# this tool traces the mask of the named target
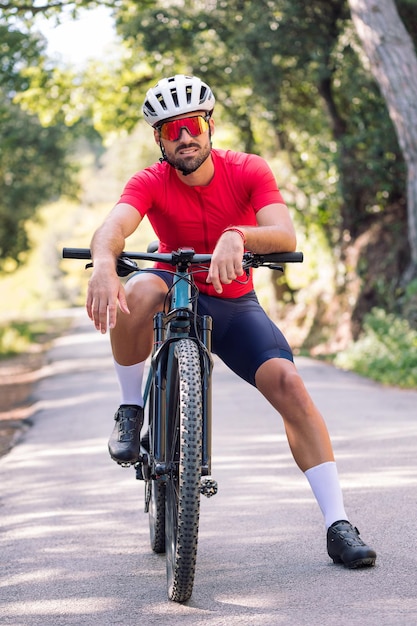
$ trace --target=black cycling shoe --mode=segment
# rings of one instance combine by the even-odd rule
[[[333,562],[341,564],[350,569],[373,566],[377,556],[375,551],[364,543],[360,537],[358,529],[345,520],[341,520],[336,522],[330,526],[327,532],[327,547],[328,553]]]
[[[119,464],[132,464],[137,462],[139,458],[139,447],[140,433],[143,422],[143,408],[136,405],[120,405],[114,417],[116,422],[112,433],[108,443],[108,447],[111,458]]]

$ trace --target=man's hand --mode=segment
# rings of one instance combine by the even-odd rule
[[[218,241],[214,250],[206,282],[212,284],[216,292],[220,294],[223,290],[222,284],[229,284],[244,273],[242,262],[244,250],[244,245],[241,237],[238,232],[232,231],[226,231],[221,236]]]
[[[102,333],[106,333],[107,328],[111,329],[115,327],[117,314],[117,305],[119,304],[121,311],[128,314],[130,313],[127,303],[124,288],[114,270],[110,271],[104,268],[99,271],[95,270],[89,282],[88,287],[86,306],[87,312],[90,318],[94,323],[96,329]]]

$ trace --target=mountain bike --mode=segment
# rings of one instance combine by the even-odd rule
[[[136,260],[161,261],[172,266],[173,282],[162,311],[154,315],[154,344],[149,371],[144,392],[145,419],[139,461],[135,465],[136,477],[145,482],[145,511],[149,517],[150,541],[154,553],[166,553],[167,591],[169,599],[178,602],[186,602],[192,594],[196,565],[200,506],[200,496],[212,497],[217,491],[217,484],[211,475],[211,384],[213,363],[211,353],[211,339],[212,321],[210,317],[197,315],[198,290],[193,280],[193,273],[206,270],[211,259],[211,254],[196,254],[192,248],[181,248],[171,253],[157,253],[153,247],[146,252],[125,252],[117,259],[117,273],[121,278],[139,270]],[[290,262],[303,262],[302,252],[266,254],[262,255],[245,252],[243,258],[243,266],[247,274],[249,269],[264,266],[283,271],[282,264]],[[90,249],[64,248],[63,258],[91,259]]]

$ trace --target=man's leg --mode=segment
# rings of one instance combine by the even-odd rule
[[[300,469],[304,472],[309,469],[320,464],[334,461],[334,457],[331,443],[327,428],[323,418],[314,404],[306,388],[293,363],[287,359],[281,358],[274,358],[266,361],[258,368],[255,378],[256,386],[283,418],[289,444],[295,460]]]
[[[125,288],[130,314],[126,314],[118,310],[116,327],[111,332],[111,344],[115,361],[121,365],[128,366],[145,361],[151,352],[153,339],[153,317],[155,313],[163,309],[165,297],[168,291],[168,287],[164,280],[159,276],[150,272],[141,272],[133,276],[126,284]]]
[[[272,405],[282,416],[289,444],[296,463],[305,474],[322,511],[327,529],[327,541],[329,556],[336,562],[343,563],[349,567],[361,567],[375,564],[376,553],[360,539],[358,531],[348,521],[345,510],[330,438],[323,418],[310,397],[301,378],[292,362],[282,358],[272,358],[263,363],[256,372],[256,386]]]
[[[145,362],[151,351],[153,338],[153,317],[156,312],[162,310],[168,287],[163,279],[153,273],[140,273],[131,278],[126,285],[126,294],[130,315],[118,311],[117,324],[111,332],[111,343],[113,352],[115,368],[121,392],[121,403],[114,417],[116,423],[109,441],[109,451],[111,456],[116,462],[129,464],[138,461],[140,442],[140,432],[143,422],[143,408],[142,385]]]

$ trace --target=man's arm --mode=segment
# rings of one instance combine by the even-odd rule
[[[245,248],[255,253],[265,254],[275,252],[290,252],[296,249],[296,236],[294,227],[286,204],[271,204],[260,209],[257,214],[257,226],[234,225],[237,230],[228,230],[222,234],[217,243],[214,252],[207,279],[213,286],[218,293],[222,293],[222,284],[229,284],[239,276],[243,275],[242,259]],[[241,235],[238,230],[244,235],[245,243]]]
[[[140,213],[130,205],[122,203],[115,206],[103,223],[94,234],[90,245],[91,249],[94,269],[89,282],[86,305],[88,315],[94,323],[97,330],[105,334],[108,326],[111,330],[116,325],[117,303],[124,313],[129,313],[124,290],[116,271],[116,262],[118,257],[124,249],[126,238],[136,230],[142,219]]]
[[[260,209],[257,214],[257,222],[258,226],[252,227],[240,227],[246,238],[246,249],[256,253],[265,254],[275,252],[291,252],[296,250],[296,235],[293,223],[286,204],[271,204]]]

